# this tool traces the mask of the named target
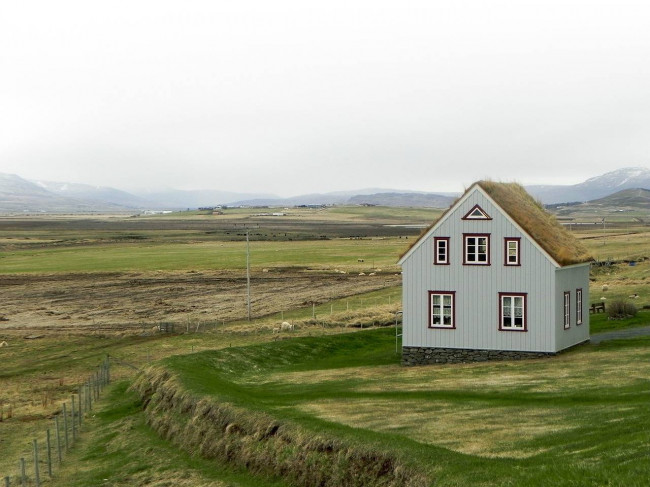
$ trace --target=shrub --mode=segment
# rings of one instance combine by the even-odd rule
[[[635,305],[629,302],[622,300],[616,300],[609,304],[608,309],[608,314],[610,319],[622,319],[635,316],[637,313],[637,309]]]

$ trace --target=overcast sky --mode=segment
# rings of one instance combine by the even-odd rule
[[[282,196],[370,187],[456,192],[480,178],[536,183],[571,184],[625,165],[650,167],[650,2],[581,0],[503,1],[426,0],[228,1],[42,1],[3,1],[0,7],[0,171],[28,178],[105,185],[129,190],[158,186],[186,189],[210,188],[234,191],[275,193]]]

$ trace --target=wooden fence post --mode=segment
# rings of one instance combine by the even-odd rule
[[[79,386],[78,391],[78,396],[79,408],[78,406],[79,414],[79,428],[81,429],[83,417],[83,413],[82,392],[82,386]]]
[[[90,393],[91,389],[91,379],[89,379],[86,384],[86,392],[87,410],[90,411],[92,410],[92,397]]]
[[[58,416],[55,416],[56,439],[58,455],[58,460],[59,466],[62,462],[62,457],[61,444],[60,433],[59,420]]]
[[[40,479],[39,466],[38,447],[38,443],[36,439],[34,439],[33,442],[33,448],[34,470],[36,487],[40,487]]]
[[[73,444],[76,440],[77,433],[76,429],[75,410],[75,396],[71,394],[71,414],[72,432],[72,436]]]
[[[52,464],[51,445],[51,441],[50,430],[49,427],[46,431],[47,456],[48,474],[50,478],[53,476],[52,471]]]
[[[62,408],[64,421],[64,429],[65,449],[67,453],[69,449],[68,425],[67,414],[67,409],[65,401]]]

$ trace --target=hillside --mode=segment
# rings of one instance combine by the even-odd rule
[[[455,198],[453,197],[430,193],[398,193],[393,192],[389,193],[381,193],[369,195],[360,195],[350,198],[348,204],[367,204],[379,206],[404,207],[439,208],[446,208],[450,206]]]
[[[444,208],[449,206],[456,194],[448,192],[422,192],[406,190],[371,188],[323,193],[305,194],[284,198],[268,194],[255,194],[213,189],[196,190],[156,189],[136,194],[109,187],[63,182],[29,181],[16,175],[0,173],[0,213],[17,213],[108,212],[150,209],[191,209],[221,205],[236,206],[279,206],[324,205],[368,205],[402,207],[421,207]],[[579,184],[562,186],[548,186],[535,185],[526,187],[527,191],[545,204],[591,201],[606,197],[613,192],[641,188],[650,189],[650,169],[642,167],[630,167],[616,170],[587,180]],[[644,198],[639,199],[635,204],[643,204]]]
[[[635,208],[650,209],[650,189],[636,188],[634,189],[628,189],[620,191],[606,197],[595,200],[589,202],[589,204],[608,206],[613,206],[621,208],[630,207]]]
[[[615,192],[627,189],[642,188],[650,188],[650,169],[643,167],[628,167],[606,173],[589,179],[581,183],[573,185],[533,185],[525,187],[527,191],[545,204],[552,204],[572,202],[585,202],[605,197]]]
[[[101,211],[105,212],[126,210],[124,206],[115,203],[95,202],[56,194],[43,187],[12,174],[0,174],[0,213],[69,213]]]

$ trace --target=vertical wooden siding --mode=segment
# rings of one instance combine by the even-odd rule
[[[449,248],[450,265],[434,267],[433,234],[422,241],[403,264],[404,322],[403,345],[413,346],[551,352],[556,351],[555,265],[529,241],[528,237],[517,230],[515,225],[477,189],[458,207],[452,211],[435,232],[435,236],[450,237]],[[499,331],[499,292],[527,293],[527,332],[511,331]],[[456,329],[429,329],[428,290],[456,291]],[[490,266],[476,265],[463,266],[463,233],[490,233]],[[504,266],[504,237],[521,237],[521,266]],[[477,203],[491,216],[493,220],[462,220],[463,216]]]
[[[558,304],[555,315],[556,344],[557,350],[561,350],[585,341],[589,339],[589,279],[589,263],[576,266],[557,269],[556,274],[556,279],[555,296]],[[582,314],[583,322],[580,326],[576,324],[576,289],[582,288],[583,292],[582,305]],[[570,292],[570,327],[564,330],[564,313],[563,304],[564,292]]]

